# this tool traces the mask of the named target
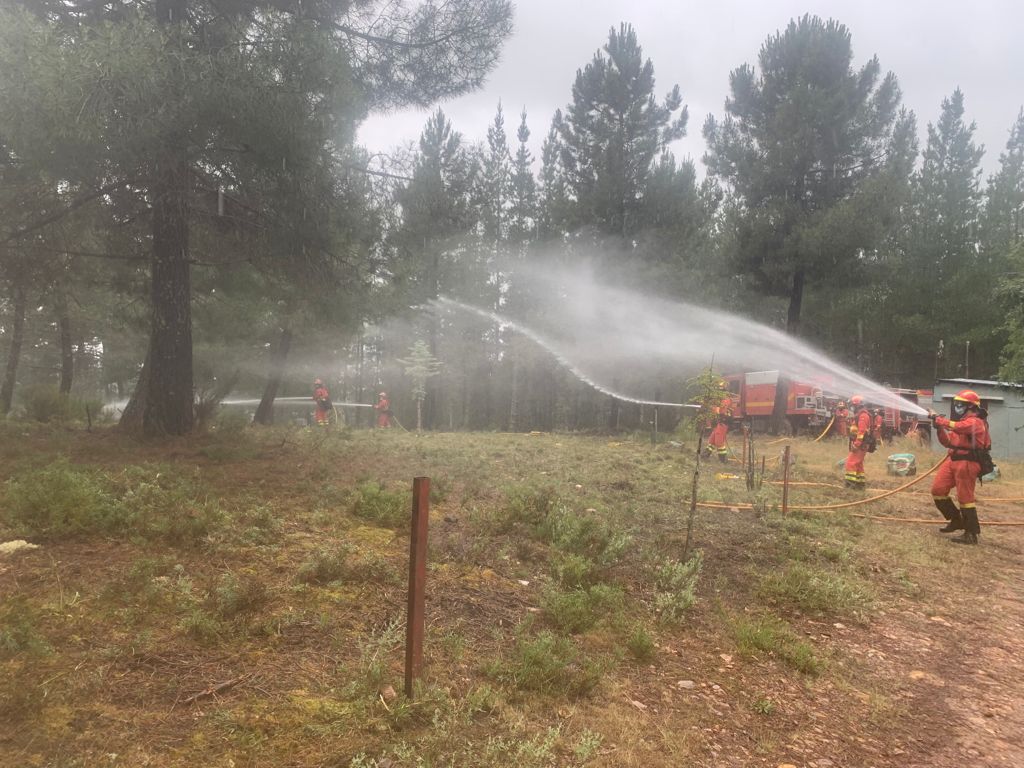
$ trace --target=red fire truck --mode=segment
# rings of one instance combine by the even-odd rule
[[[748,419],[755,430],[762,431],[768,428],[773,410],[779,374],[778,370],[731,374],[724,377],[735,404],[734,415],[739,418]],[[822,429],[832,416],[826,404],[822,384],[790,380],[786,415],[793,431],[797,433],[811,427]]]
[[[916,430],[922,430],[929,434],[931,430],[931,422],[914,414],[899,410],[891,406],[883,408],[883,429],[887,435],[893,435],[897,433],[906,435]],[[923,404],[926,408],[931,405],[933,390],[917,389],[889,388],[892,392],[915,404]]]

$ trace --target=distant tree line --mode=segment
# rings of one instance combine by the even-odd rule
[[[0,0],[0,352],[0,410],[41,386],[84,397],[130,396],[123,423],[146,434],[179,434],[192,429],[193,398],[227,382],[263,401],[255,418],[269,424],[275,397],[307,394],[313,376],[326,378],[336,401],[370,402],[381,388],[388,390],[400,420],[434,429],[632,429],[647,425],[651,409],[617,403],[578,381],[540,348],[496,322],[456,322],[421,307],[444,295],[521,320],[537,320],[546,311],[526,277],[528,270],[565,269],[585,259],[627,288],[739,312],[803,338],[876,380],[902,386],[928,386],[936,376],[1024,379],[1024,110],[1013,125],[996,174],[982,180],[979,147],[959,89],[943,100],[920,148],[916,116],[904,108],[898,80],[874,58],[858,64],[845,26],[807,15],[767,38],[754,64],[732,70],[723,112],[704,120],[706,179],[699,181],[694,162],[675,158],[670,147],[690,126],[680,86],[659,86],[632,27],[623,23],[576,76],[566,108],[554,114],[538,159],[529,151],[530,115],[522,108],[510,128],[501,103],[481,145],[467,142],[439,108],[428,119],[417,148],[379,161],[354,144],[355,129],[369,110],[430,102],[479,86],[510,30],[511,7],[502,0],[463,0],[442,4],[162,0],[114,3]],[[440,364],[421,393],[402,363],[414,347]]]

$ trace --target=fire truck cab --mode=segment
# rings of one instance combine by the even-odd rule
[[[731,374],[724,377],[737,405],[733,415],[749,421],[753,430],[762,431],[767,429],[772,415],[779,376],[779,370]],[[786,414],[794,434],[811,427],[820,427],[827,423],[830,417],[822,388],[814,383],[790,380]]]

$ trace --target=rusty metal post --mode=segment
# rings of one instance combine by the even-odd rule
[[[783,487],[782,510],[783,517],[788,514],[788,496],[789,482],[790,460],[790,445],[784,447],[783,460],[784,465],[783,474]]]
[[[405,695],[411,700],[414,695],[414,680],[421,676],[423,664],[423,641],[425,618],[425,590],[430,484],[430,477],[415,477],[413,484],[410,548],[405,667]]]

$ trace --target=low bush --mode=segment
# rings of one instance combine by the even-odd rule
[[[641,625],[636,625],[632,630],[626,640],[626,645],[630,652],[637,661],[643,663],[650,661],[654,657],[655,646],[654,641],[650,633]]]
[[[223,619],[232,619],[239,616],[254,613],[264,606],[268,600],[268,592],[265,584],[255,577],[248,575],[239,576],[233,573],[228,573],[221,576],[211,596],[211,603],[217,615]]]
[[[491,672],[500,681],[526,691],[559,696],[579,696],[590,692],[600,680],[600,670],[596,665],[581,659],[576,647],[566,638],[544,631],[533,637],[520,636],[510,658],[492,667]]]
[[[125,531],[130,523],[130,513],[111,491],[101,475],[72,467],[66,460],[61,459],[44,468],[27,472],[8,481],[5,493],[6,522],[12,526],[19,535],[43,539],[102,533],[114,534]]]
[[[680,622],[696,600],[695,592],[703,564],[702,553],[698,551],[685,562],[665,558],[657,569],[655,576],[655,586],[654,605],[660,619],[668,623]]]
[[[62,394],[56,386],[37,386],[29,389],[22,397],[22,403],[27,416],[31,419],[42,423],[72,421],[85,421],[89,419],[95,422],[103,420],[103,403],[97,398],[82,398],[71,395]]]
[[[372,481],[363,483],[356,488],[356,495],[350,510],[353,515],[369,520],[382,526],[397,528],[409,523],[411,512],[411,494],[407,491],[388,491],[380,484]]]
[[[8,601],[0,613],[0,659],[7,659],[22,654],[39,654],[48,652],[50,648],[44,637],[35,626],[36,618],[23,595]]]
[[[583,632],[595,625],[599,619],[618,616],[621,612],[624,601],[624,597],[621,588],[602,584],[597,584],[586,589],[578,588],[566,591],[552,589],[545,592],[542,598],[542,608],[547,619],[555,626],[564,632],[573,633]]]
[[[812,615],[854,615],[870,606],[872,598],[867,587],[857,581],[842,575],[814,569],[802,564],[793,564],[783,571],[768,574],[762,578],[758,590],[759,596],[774,604]]]
[[[754,656],[758,652],[764,652],[778,658],[786,664],[806,674],[818,674],[822,666],[811,645],[802,639],[785,623],[774,617],[759,617],[755,618],[739,617],[730,621],[730,629],[737,644],[738,651],[745,656]]]
[[[322,585],[339,580],[344,576],[350,551],[343,547],[333,550],[319,550],[314,553],[311,558],[300,566],[296,579],[301,583]]]

